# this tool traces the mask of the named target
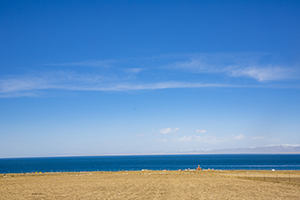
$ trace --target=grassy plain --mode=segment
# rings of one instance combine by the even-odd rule
[[[123,199],[207,199],[300,199],[300,171],[256,171],[252,170],[246,171],[221,171],[217,170],[189,171],[149,171],[131,171],[109,172],[73,172],[53,173],[31,174],[0,174],[0,199]]]

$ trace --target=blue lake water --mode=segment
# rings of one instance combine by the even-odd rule
[[[37,172],[56,172],[101,171],[141,170],[143,169],[160,170],[166,169],[168,170],[189,169],[194,169],[199,165],[204,169],[241,170],[269,170],[273,169],[278,170],[300,170],[300,154],[260,155],[248,155],[250,154],[240,155],[234,155],[158,155],[136,156],[99,156],[77,157],[58,157],[36,158],[10,158],[0,159],[0,173],[14,173]]]

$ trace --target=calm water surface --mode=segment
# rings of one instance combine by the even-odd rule
[[[194,169],[199,165],[205,169],[209,169],[236,170],[240,169],[255,170],[269,170],[273,169],[278,170],[300,170],[300,154],[268,155],[242,155],[237,155],[159,155],[137,156],[100,156],[78,157],[65,157],[31,158],[20,158],[0,159],[0,173],[14,173],[37,172],[62,172],[85,171],[110,171],[133,170],[151,169],[152,170],[161,170],[165,169],[170,170],[187,169],[189,168]]]

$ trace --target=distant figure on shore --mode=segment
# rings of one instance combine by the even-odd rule
[[[198,165],[197,170],[201,171],[203,169],[199,166],[201,165]]]

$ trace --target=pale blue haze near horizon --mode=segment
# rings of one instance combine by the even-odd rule
[[[300,144],[300,1],[123,1],[30,1],[0,0],[0,158],[9,157],[122,154],[175,153],[227,148],[253,147],[282,144]]]

